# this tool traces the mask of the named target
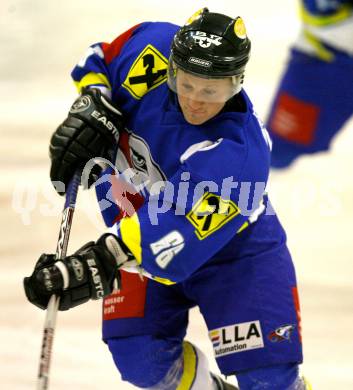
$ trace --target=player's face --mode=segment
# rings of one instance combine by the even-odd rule
[[[176,86],[179,103],[184,116],[187,122],[194,125],[200,125],[217,115],[222,109],[229,98],[232,94],[232,83],[230,78],[218,79],[207,79],[196,76],[178,69],[176,80]]]

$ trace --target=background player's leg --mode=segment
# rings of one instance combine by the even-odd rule
[[[330,149],[331,141],[352,115],[353,111],[353,103],[351,98],[353,89],[352,57],[337,52],[332,61],[326,61],[311,55],[292,49],[286,69],[283,74],[271,108],[269,118],[266,125],[273,141],[273,146],[271,160],[271,165],[276,168],[287,168],[295,159],[304,154],[311,154]]]

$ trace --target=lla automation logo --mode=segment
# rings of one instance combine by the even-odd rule
[[[230,354],[264,347],[263,338],[260,323],[259,321],[251,321],[253,322],[248,322],[236,324],[212,330],[209,333],[216,357],[223,356]]]

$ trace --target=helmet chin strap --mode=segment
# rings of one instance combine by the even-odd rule
[[[233,76],[231,77],[232,83],[234,87],[234,92],[232,96],[232,97],[237,94],[241,91],[244,79],[244,73],[241,73],[243,74]]]

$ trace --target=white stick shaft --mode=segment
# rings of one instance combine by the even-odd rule
[[[37,390],[47,390],[49,382],[49,373],[54,335],[57,314],[60,302],[60,298],[52,295],[48,303],[44,325],[39,368],[37,380]],[[73,215],[75,208],[76,200],[81,174],[80,172],[76,172],[67,189],[66,195],[66,199],[61,222],[59,236],[56,251],[56,258],[61,259],[65,257],[69,238]]]
[[[45,318],[43,336],[39,371],[37,383],[37,390],[46,390],[48,387],[49,372],[50,364],[51,354],[53,343],[56,320],[56,318],[60,300],[60,298],[52,295],[49,301],[46,312],[46,316]]]

